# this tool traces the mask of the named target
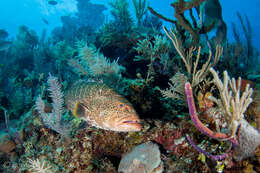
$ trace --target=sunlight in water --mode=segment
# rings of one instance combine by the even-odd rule
[[[63,15],[75,12],[77,11],[77,1],[75,0],[57,0],[57,5],[52,5],[48,3],[48,0],[36,0],[40,5],[42,15],[43,14],[47,16],[59,13],[57,14],[63,14]]]

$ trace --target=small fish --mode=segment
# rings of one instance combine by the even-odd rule
[[[9,49],[12,43],[13,42],[2,40],[0,40],[0,51],[5,51]]]
[[[136,112],[130,103],[122,96],[106,85],[101,83],[91,82],[78,82],[68,90],[65,95],[65,103],[68,109],[72,112],[74,116],[79,117],[88,122],[89,124],[102,129],[108,130],[125,132],[130,131],[141,131],[142,126],[139,124],[140,120]]]
[[[59,3],[57,1],[53,0],[48,0],[48,4],[53,5],[57,5]]]
[[[42,20],[47,26],[49,23],[46,19],[42,17]]]

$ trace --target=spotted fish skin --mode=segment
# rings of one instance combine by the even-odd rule
[[[107,130],[120,131],[137,131],[141,130],[140,120],[136,112],[131,104],[122,96],[106,85],[101,83],[91,82],[78,82],[68,90],[65,95],[65,103],[68,109],[72,112],[74,116],[79,117],[86,121],[91,125],[99,128]]]

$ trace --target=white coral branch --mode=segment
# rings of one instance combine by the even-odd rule
[[[239,126],[242,119],[244,119],[244,114],[251,102],[253,101],[251,97],[253,92],[253,89],[248,86],[250,85],[247,85],[245,91],[243,91],[242,96],[240,96],[241,84],[241,78],[238,78],[237,82],[233,77],[231,80],[227,73],[227,71],[224,71],[224,76],[223,83],[220,79],[216,71],[212,68],[210,68],[210,72],[211,72],[214,78],[214,82],[218,89],[220,94],[221,99],[217,100],[217,104],[223,109],[226,116],[226,120],[228,121],[230,130],[231,130],[232,136],[235,136],[236,131],[238,126]]]
[[[30,159],[28,159],[28,167],[29,171],[33,172],[34,173],[52,173],[51,168],[51,166],[47,165],[45,161],[44,161],[41,163],[39,159],[34,160]]]

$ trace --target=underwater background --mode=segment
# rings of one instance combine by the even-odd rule
[[[48,4],[46,0],[25,0],[21,1],[13,0],[7,1],[2,1],[0,6],[1,14],[0,19],[2,22],[2,28],[8,30],[10,35],[14,36],[18,31],[18,27],[23,24],[29,26],[39,34],[44,28],[50,32],[53,28],[62,24],[60,18],[63,15],[68,15],[77,11],[76,0],[67,0],[61,1],[60,7],[47,5]],[[253,36],[252,40],[255,46],[259,49],[260,41],[260,35],[257,31],[260,26],[258,22],[260,15],[258,9],[260,2],[256,0],[251,0],[250,3],[245,1],[239,0],[231,0],[227,1],[223,0],[218,1],[221,3],[223,12],[223,17],[226,22],[228,26],[228,35],[229,39],[233,39],[231,28],[231,23],[233,22],[239,25],[239,20],[236,14],[238,11],[242,14],[245,14],[249,17],[253,32],[254,38]],[[162,4],[154,0],[150,0],[149,4],[166,16],[170,17],[174,14],[169,4],[173,1],[170,0],[164,0]],[[109,9],[108,0],[98,0],[96,1],[89,1],[98,4],[103,4]],[[42,20],[42,18],[46,18],[49,22],[47,27]],[[132,4],[130,4],[130,12],[134,15],[134,9]],[[110,15],[108,10],[103,11],[106,15]]]
[[[259,11],[260,1],[210,0],[167,0],[161,1],[147,0],[8,0],[0,2],[0,163],[0,172],[9,173],[19,172],[38,173],[60,172],[121,173],[160,173],[183,172],[260,172],[260,54]]]

